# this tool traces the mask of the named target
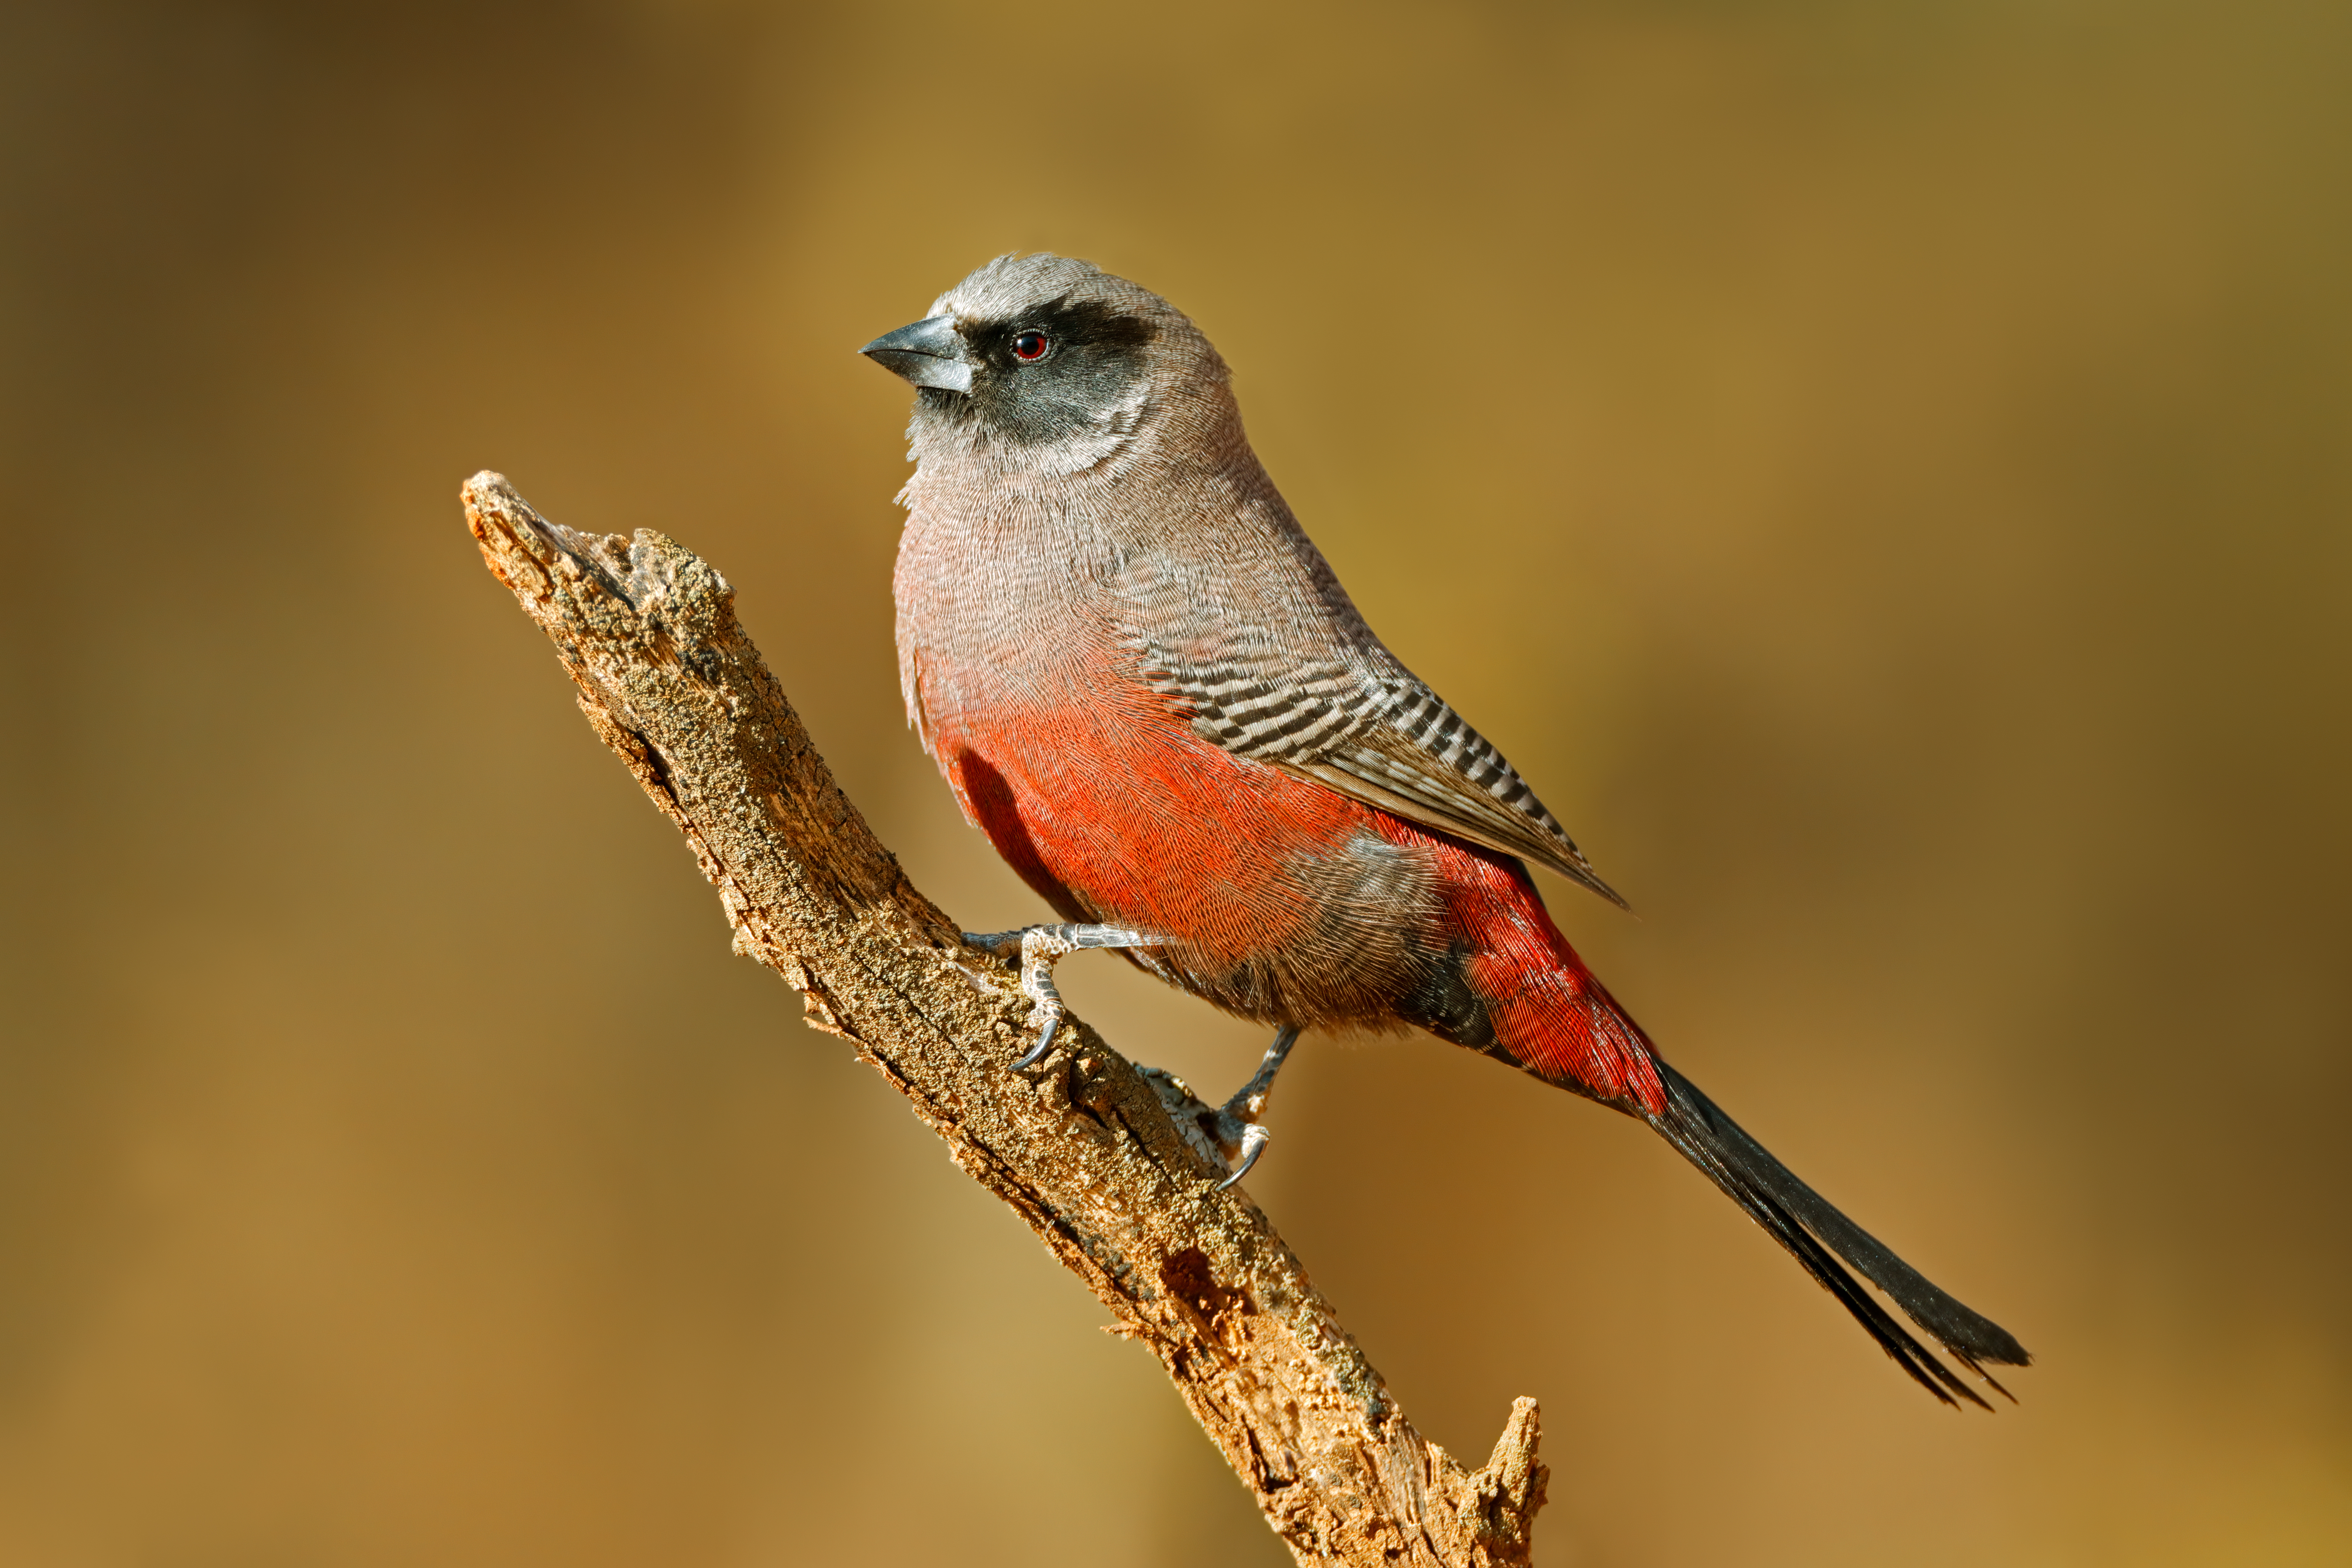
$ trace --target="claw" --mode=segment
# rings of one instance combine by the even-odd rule
[[[1221,1192],[1237,1184],[1257,1162],[1271,1136],[1260,1121],[1276,1078],[1301,1033],[1297,1026],[1285,1026],[1268,1048],[1256,1073],[1215,1113],[1221,1129],[1231,1142],[1237,1135],[1238,1146],[1231,1165],[1231,1173],[1215,1189]]]
[[[1259,1121],[1276,1075],[1301,1032],[1295,1026],[1285,1026],[1266,1052],[1256,1074],[1222,1107],[1213,1108],[1200,1100],[1183,1080],[1160,1068],[1146,1067],[1139,1068],[1185,1142],[1206,1160],[1229,1173],[1213,1190],[1223,1192],[1236,1185],[1255,1167],[1271,1139],[1268,1130]]]
[[[1012,1064],[1010,1070],[1017,1072],[1025,1070],[1044,1059],[1049,1051],[1061,1021],[1057,1016],[1047,1019],[1036,1043],[1029,1051]]]
[[[1256,1163],[1270,1139],[1269,1131],[1262,1124],[1252,1122],[1245,1126],[1241,1136],[1239,1152],[1229,1175],[1218,1184],[1215,1190],[1222,1192],[1239,1183]]]
[[[1036,926],[1001,933],[962,933],[965,942],[1004,959],[1017,954],[1021,966],[1021,989],[1033,1002],[1028,1023],[1041,1029],[1036,1044],[1012,1064],[1012,1071],[1023,1071],[1045,1058],[1066,1012],[1052,979],[1053,963],[1072,952],[1088,948],[1129,948],[1159,945],[1158,939],[1125,928],[1107,925],[1063,924]]]

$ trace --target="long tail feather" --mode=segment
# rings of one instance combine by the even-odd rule
[[[1885,1292],[1923,1330],[1990,1387],[2007,1396],[2009,1392],[1985,1372],[1982,1363],[2025,1365],[2032,1358],[2011,1334],[1937,1288],[1795,1176],[1683,1076],[1660,1061],[1667,1092],[1664,1112],[1646,1119],[1838,1300],[1902,1369],[1948,1405],[1961,1398],[1989,1409],[1981,1397],[1897,1322],[1840,1263],[1840,1258]]]

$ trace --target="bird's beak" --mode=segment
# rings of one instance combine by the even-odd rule
[[[968,394],[972,384],[972,372],[952,317],[944,315],[923,320],[888,333],[866,344],[859,352],[915,385]]]

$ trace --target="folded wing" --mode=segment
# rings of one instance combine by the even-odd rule
[[[1140,649],[1147,680],[1187,714],[1195,732],[1229,752],[1273,765],[1407,819],[1547,866],[1620,906],[1626,902],[1600,878],[1569,836],[1498,751],[1424,684],[1401,668],[1374,672],[1340,659],[1315,662],[1241,653],[1208,660],[1186,658],[1148,643]]]

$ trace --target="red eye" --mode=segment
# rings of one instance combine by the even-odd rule
[[[1044,356],[1050,345],[1049,341],[1044,334],[1033,331],[1023,332],[1013,339],[1011,346],[1016,357],[1024,362],[1033,362]]]

